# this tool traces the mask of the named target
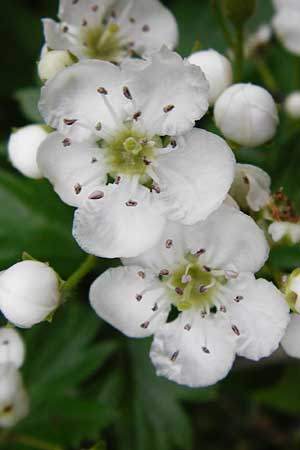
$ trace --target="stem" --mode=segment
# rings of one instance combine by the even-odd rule
[[[258,57],[254,59],[254,62],[259,73],[265,85],[272,93],[276,93],[280,90],[278,85],[271,71],[263,59],[259,57]]]
[[[236,39],[235,44],[233,49],[235,54],[235,82],[239,82],[241,81],[243,77],[244,65],[244,31],[242,26],[240,26],[240,27],[236,29]]]
[[[66,281],[63,286],[63,293],[64,293],[66,297],[70,291],[77,287],[77,286],[86,275],[95,267],[97,260],[96,256],[89,255],[79,267]]]
[[[233,42],[229,28],[226,22],[222,7],[220,0],[212,0],[211,2],[215,16],[222,31],[225,39],[228,45],[232,48],[234,47]]]
[[[60,446],[37,439],[33,437],[20,434],[20,435],[15,434],[7,436],[7,441],[18,443],[25,445],[33,449],[42,450],[62,450],[64,449]]]

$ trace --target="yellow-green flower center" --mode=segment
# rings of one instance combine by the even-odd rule
[[[94,59],[99,59],[114,62],[118,62],[126,50],[126,48],[121,43],[119,36],[119,26],[115,23],[111,23],[106,26],[101,26],[90,28],[91,27],[83,28],[81,38],[83,43],[86,50],[86,54],[89,58]]]

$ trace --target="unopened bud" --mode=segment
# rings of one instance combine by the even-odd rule
[[[0,330],[0,364],[5,364],[9,363],[14,364],[16,368],[20,368],[24,361],[25,351],[25,347],[22,339],[18,332],[12,328],[2,327]]]
[[[300,119],[300,91],[294,91],[287,96],[284,102],[284,109],[288,116],[293,119]]]
[[[45,82],[49,79],[54,77],[58,72],[71,65],[75,62],[74,60],[68,51],[58,50],[53,50],[43,54],[38,64],[38,74],[41,80]]]
[[[5,317],[14,325],[24,328],[28,328],[38,323],[47,319],[59,305],[60,297],[58,276],[53,269],[46,264],[36,261],[30,261],[26,260],[18,263],[12,266],[0,275],[0,308]]]

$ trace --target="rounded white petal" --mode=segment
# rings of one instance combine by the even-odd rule
[[[38,167],[36,159],[38,150],[41,143],[45,140],[49,133],[40,125],[28,125],[12,133],[9,139],[8,146],[8,150],[9,158],[13,166],[17,169],[24,175],[31,178],[36,179],[43,178]]]
[[[238,210],[228,206],[223,205],[207,219],[192,226],[184,228],[185,238],[187,243],[187,247],[193,254],[200,249],[206,249],[205,257],[208,265],[214,269],[233,270],[239,272],[247,271],[256,272],[260,269],[267,259],[269,252],[269,248],[263,232],[256,224],[252,218]]]
[[[300,8],[299,0],[273,0],[273,5],[276,10],[279,10],[283,8],[296,8],[294,9]]]
[[[270,282],[263,279],[256,280],[254,276],[250,273],[241,275],[238,279],[230,281],[228,285],[228,296],[230,295],[228,306],[228,314],[231,322],[239,331],[237,354],[253,360],[257,360],[268,356],[276,350],[284,334],[289,321],[289,308],[282,293]],[[241,297],[243,298],[238,302],[233,299]]]
[[[137,338],[149,336],[154,333],[159,326],[166,321],[170,308],[170,304],[166,302],[157,305],[157,301],[163,291],[157,278],[158,287],[155,284],[155,278],[152,272],[136,265],[128,267],[110,268],[94,281],[90,289],[90,301],[93,308],[100,317],[128,336]],[[143,294],[139,301],[136,297],[142,293],[147,288],[151,289]],[[154,289],[151,288],[154,283]]]
[[[293,119],[299,119],[300,117],[300,91],[294,91],[287,96],[284,102],[284,109],[287,114]]]
[[[41,99],[39,104],[40,110],[46,122],[66,136],[81,141],[93,137],[96,141],[102,133],[96,130],[100,120],[102,126],[102,131],[110,131],[120,126],[126,116],[125,107],[127,100],[123,94],[123,76],[119,68],[113,64],[105,61],[95,60],[89,60],[77,63],[58,73],[55,77],[48,81],[42,89]],[[98,92],[98,88],[104,88],[108,95]],[[75,122],[69,126],[70,120]]]
[[[44,320],[58,307],[60,298],[58,278],[53,269],[46,264],[35,261],[22,261],[12,266],[0,275],[0,308],[5,317],[12,323],[17,326],[24,328],[28,328]]]
[[[251,147],[255,147],[263,144],[271,140],[275,134],[279,119],[276,105],[271,95],[262,87],[250,84],[245,84],[242,83],[233,85],[224,91],[218,99],[215,105],[214,114],[216,124],[226,138],[231,140],[240,145]]]
[[[74,63],[69,52],[64,50],[54,50],[48,52],[42,57],[38,63],[38,72],[39,76],[42,81],[46,81],[51,78],[55,76],[60,71]]]
[[[237,201],[241,208],[246,210],[250,207],[254,211],[258,211],[266,205],[270,199],[271,193],[270,186],[271,188],[271,180],[268,174],[257,166],[246,164],[237,164],[236,168],[234,181],[231,187],[230,192],[233,198]]]
[[[13,364],[2,364],[0,367],[0,427],[6,428],[13,426],[21,420],[28,414],[29,408],[29,400],[22,381],[21,376]]]
[[[59,10],[58,14],[59,18],[67,23],[75,26],[79,26],[82,24],[82,20],[86,19],[88,23],[95,25],[100,25],[105,14],[109,12],[109,8],[113,6],[116,0],[80,0],[76,1],[72,0],[60,0],[59,6]]]
[[[73,235],[81,247],[88,253],[94,254],[98,256],[110,258],[121,257],[133,257],[154,246],[159,239],[165,224],[165,219],[158,202],[148,189],[140,185],[131,192],[131,183],[124,180],[118,185],[114,185],[110,184],[103,189],[103,198],[96,200],[90,199],[76,211],[74,220]]]
[[[127,73],[127,83],[138,111],[142,112],[141,117],[148,130],[154,134],[163,135],[175,135],[182,134],[190,130],[194,125],[195,121],[201,118],[206,112],[208,108],[208,84],[201,70],[187,61],[183,61],[181,57],[164,46],[160,51],[152,54],[147,60],[141,61],[139,70],[127,70],[127,65],[124,65],[124,72]]]
[[[156,171],[158,175],[161,193],[159,195],[169,211],[168,216],[170,220],[178,221],[185,224],[191,224],[204,219],[221,205],[227,194],[234,178],[235,162],[234,155],[225,141],[215,134],[199,129],[194,129],[178,140],[177,148],[165,155],[160,157]]]
[[[271,235],[274,242],[280,242],[283,238],[287,238],[291,241],[292,245],[300,242],[300,223],[278,222],[275,221],[270,225],[268,229],[268,233]]]
[[[300,315],[296,313],[291,314],[291,319],[284,336],[281,342],[281,344],[286,353],[292,357],[300,358],[300,344],[299,346],[300,338]]]
[[[41,172],[53,185],[55,190],[62,200],[66,203],[73,206],[79,206],[88,196],[92,189],[100,184],[106,184],[107,174],[105,163],[99,147],[88,143],[78,143],[74,142],[67,146],[63,145],[64,137],[59,133],[55,132],[50,134],[40,147],[37,158],[38,165]]]
[[[134,43],[133,48],[137,53],[141,55],[146,52],[150,52],[160,50],[161,46],[165,45],[171,49],[176,47],[178,40],[178,29],[175,17],[159,0],[134,0],[130,3],[126,0],[117,0],[114,5],[114,9],[116,17],[116,23],[120,25],[121,34],[125,36]]]
[[[299,25],[300,21],[300,8],[290,7],[285,7],[280,9],[274,17],[272,23],[276,34],[278,38],[282,43],[285,48],[289,51],[297,55],[300,55],[300,29]]]
[[[17,367],[15,368],[20,368],[24,362],[25,352],[25,347],[22,339],[19,333],[15,330],[11,328],[3,327],[0,330],[0,364],[12,363]]]
[[[200,67],[209,83],[209,101],[210,105],[213,105],[222,92],[232,84],[233,75],[230,61],[225,57],[223,55],[212,49],[197,52],[191,55],[188,59],[189,62]]]
[[[192,387],[204,387],[214,384],[225,377],[231,368],[235,357],[236,338],[228,326],[226,320],[218,315],[210,315],[207,319],[202,319],[199,315],[190,322],[190,313],[182,313],[177,319],[160,327],[156,333],[153,342],[150,353],[150,357],[156,369],[156,373],[178,383]]]

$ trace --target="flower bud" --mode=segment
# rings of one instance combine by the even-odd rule
[[[255,147],[263,144],[271,140],[275,134],[279,119],[276,105],[272,97],[264,88],[255,85],[239,83],[233,85],[224,91],[218,99],[214,108],[214,115],[216,124],[226,138],[242,146],[251,147]]]
[[[45,128],[41,125],[28,125],[12,133],[9,139],[8,146],[8,150],[9,158],[13,166],[24,175],[30,178],[37,179],[42,178],[42,175],[38,167],[36,159],[39,146],[44,141],[48,134]]]
[[[42,51],[41,59],[38,63],[38,74],[41,80],[44,82],[53,77],[59,72],[70,65],[74,64],[72,57],[68,51],[58,50],[53,50],[46,52]]]
[[[300,91],[294,91],[287,96],[284,102],[284,109],[288,116],[293,119],[300,119]]]
[[[292,53],[300,56],[300,25],[299,27],[300,19],[300,3],[298,2],[297,6],[285,7],[279,8],[279,9],[273,18],[272,23],[273,27],[278,38],[286,49]]]
[[[268,174],[258,167],[247,164],[237,164],[236,168],[234,181],[231,187],[230,194],[237,202],[241,208],[245,211],[251,210],[256,212],[265,206],[269,201],[271,194],[270,188],[271,180]]]
[[[201,51],[192,54],[188,59],[189,62],[201,68],[209,84],[209,101],[210,105],[213,105],[222,92],[229,86],[232,84],[232,79],[233,77],[231,64],[229,60],[225,57],[216,51],[212,49],[209,50]]]
[[[46,264],[36,261],[22,261],[12,266],[0,275],[0,307],[5,317],[13,324],[20,327],[27,328],[47,319],[48,316],[58,307],[60,299],[59,286],[59,280],[57,275],[53,269]]]
[[[251,17],[254,12],[256,4],[256,0],[223,0],[224,7],[225,13],[227,17],[236,28],[241,27]]]
[[[21,376],[13,364],[2,364],[0,367],[0,426],[5,428],[13,426],[27,415],[29,410],[29,402],[27,393],[24,388]]]
[[[300,313],[300,269],[298,268],[297,268],[290,274],[285,284],[285,291],[284,291],[286,299],[291,309],[295,312],[296,312]]]
[[[0,365],[3,364],[10,363],[15,364],[16,368],[20,368],[24,362],[25,352],[25,347],[22,339],[18,332],[12,328],[2,327],[0,330]]]
[[[282,222],[276,221],[269,226],[268,231],[272,238],[274,242],[279,242],[283,240],[290,244],[296,244],[300,242],[300,223],[295,223],[280,221]]]

